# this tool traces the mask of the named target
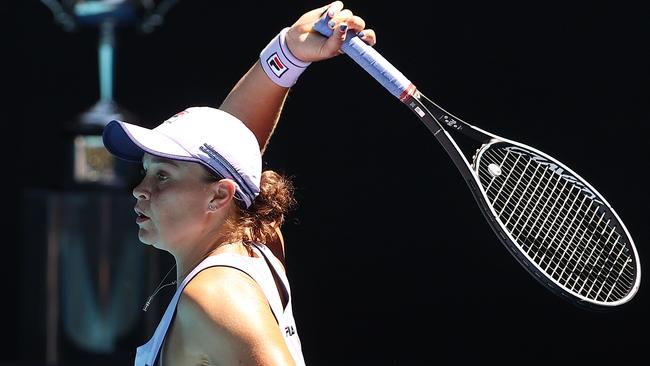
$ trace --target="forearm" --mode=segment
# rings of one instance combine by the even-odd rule
[[[253,132],[257,139],[261,150],[263,152],[274,130],[279,118],[289,89],[280,86],[271,81],[262,69],[259,59],[237,83],[230,92],[222,103],[220,108],[240,119]]]
[[[367,43],[372,46],[376,40],[374,31],[365,28],[365,23],[362,18],[355,16],[349,9],[343,9],[343,3],[338,0],[332,3],[305,13],[285,32],[279,34],[281,52],[277,53],[278,57],[292,55],[294,62],[288,61],[295,66],[301,63],[309,64],[313,62],[331,58],[339,54],[340,47],[346,37],[346,30],[358,35]],[[299,69],[305,70],[306,65],[301,65],[294,69],[293,74],[284,72],[283,81],[271,80],[272,74],[267,75],[258,60],[253,66],[236,84],[222,103],[220,108],[240,119],[253,132],[263,153],[279,119],[289,88],[279,85],[293,85],[302,71],[295,73]],[[326,11],[331,20],[328,24],[333,29],[338,29],[328,39],[313,30],[314,23],[320,19]],[[263,51],[273,52],[269,45]],[[283,45],[286,40],[286,49]],[[282,38],[283,34],[287,37]]]

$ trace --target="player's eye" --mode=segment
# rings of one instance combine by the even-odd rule
[[[156,178],[160,181],[165,181],[169,178],[167,174],[164,172],[160,172],[156,173]]]

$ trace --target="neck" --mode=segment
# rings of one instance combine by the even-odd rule
[[[241,240],[232,241],[226,240],[217,240],[211,245],[207,246],[207,249],[198,249],[184,255],[174,255],[176,263],[176,285],[180,286],[189,273],[206,258],[223,253],[232,253],[245,256],[249,255],[248,251]]]

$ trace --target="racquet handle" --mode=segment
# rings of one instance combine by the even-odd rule
[[[348,31],[346,38],[340,49],[350,57],[372,76],[393,95],[401,100],[412,94],[416,89],[414,85],[399,71],[373,48],[368,45],[362,40],[352,31]],[[327,24],[330,18],[326,13],[314,26],[315,30],[324,36],[328,37],[332,35],[333,31]]]

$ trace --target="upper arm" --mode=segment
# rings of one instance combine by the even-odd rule
[[[185,337],[184,341],[194,352],[205,355],[215,363],[251,365],[293,365],[294,363],[265,296],[254,280],[239,270],[228,267],[212,267],[201,272],[188,284],[184,291],[178,306],[176,321],[183,330]]]

